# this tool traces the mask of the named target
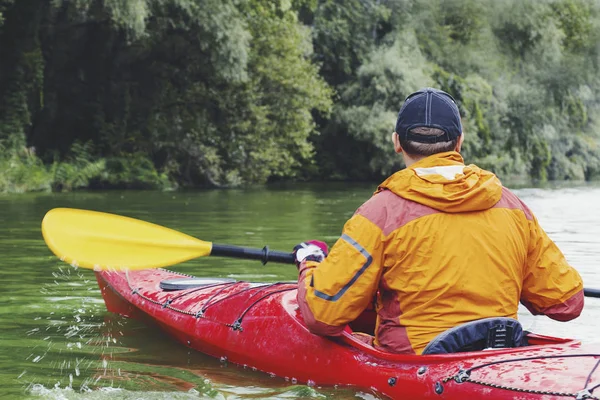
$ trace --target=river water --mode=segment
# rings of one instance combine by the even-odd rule
[[[44,245],[39,225],[45,213],[55,207],[74,207],[115,213],[154,222],[211,242],[256,247],[267,245],[273,250],[289,251],[297,242],[314,238],[333,243],[339,235],[344,222],[373,191],[374,185],[303,185],[254,189],[184,193],[138,192],[102,192],[59,194],[26,194],[0,197],[0,251],[3,257],[0,275],[0,398],[69,399],[180,399],[205,398],[228,399],[305,398],[378,399],[377,394],[350,389],[306,387],[233,365],[227,365],[181,346],[159,332],[140,323],[111,314],[106,311],[92,271],[73,268],[57,260]],[[583,276],[586,287],[600,288],[600,184],[561,185],[515,190],[537,216],[541,224]],[[206,257],[175,266],[175,270],[198,276],[228,277],[245,280],[266,281],[294,280],[297,270],[292,266],[210,257]],[[566,323],[552,321],[545,317],[533,317],[524,309],[519,312],[524,328],[538,333],[579,338],[586,342],[597,341],[597,324],[600,319],[600,299],[586,299],[585,310],[579,319]]]

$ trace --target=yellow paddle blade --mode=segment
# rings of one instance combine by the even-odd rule
[[[113,214],[77,209],[57,208],[49,211],[42,220],[42,231],[44,239],[50,249],[62,260],[74,266],[97,270],[126,269],[134,270],[169,266],[195,258],[210,255],[213,243],[203,241],[177,231],[162,226],[131,218]]]

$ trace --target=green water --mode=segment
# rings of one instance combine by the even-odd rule
[[[40,222],[46,212],[55,207],[70,207],[97,210],[135,217],[177,229],[201,239],[218,243],[257,247],[268,244],[271,249],[289,251],[299,241],[314,238],[333,243],[339,235],[344,222],[373,191],[375,185],[331,186],[306,185],[299,187],[179,193],[140,192],[114,192],[59,194],[30,194],[0,197],[0,250],[3,257],[0,284],[0,340],[0,398],[95,399],[178,399],[207,398],[228,399],[303,398],[378,399],[377,394],[345,388],[308,387],[233,365],[227,365],[181,346],[159,332],[140,323],[106,312],[92,271],[73,268],[57,260],[46,247],[40,234]],[[516,192],[528,203],[552,238],[556,240],[570,262],[579,269],[588,287],[600,287],[598,264],[600,257],[600,186],[582,186],[539,189],[520,189]],[[181,264],[173,269],[199,276],[231,277],[239,279],[261,281],[294,280],[297,272],[293,266],[208,257]],[[575,337],[589,342],[596,340],[596,322],[600,317],[600,299],[588,299],[583,314],[577,321],[559,324],[544,317],[533,317],[522,311],[520,316],[526,328],[542,333]]]

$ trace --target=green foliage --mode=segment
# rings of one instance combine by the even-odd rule
[[[350,164],[356,164],[356,160],[365,158],[362,174],[349,173],[345,176],[357,179],[367,179],[384,175],[399,164],[397,158],[390,145],[390,138],[394,128],[398,105],[407,95],[421,87],[429,86],[433,83],[423,66],[427,66],[427,62],[419,50],[414,34],[410,32],[402,32],[394,41],[375,50],[369,57],[369,61],[358,68],[356,80],[340,87],[340,101],[334,112],[333,124],[346,135],[334,144],[322,141],[323,151],[327,151],[334,146],[338,147],[337,154],[348,158]],[[360,144],[355,147],[354,142]]]
[[[166,173],[159,173],[150,159],[144,154],[137,153],[123,157],[112,157],[103,162],[103,168],[100,174],[94,175],[95,186],[103,186],[116,187],[130,189],[156,189],[165,190],[174,188],[173,183],[170,182]]]
[[[482,17],[484,14],[484,4],[478,0],[447,0],[439,3],[441,19],[440,27],[446,31],[446,36],[452,40],[464,44],[468,44],[478,36],[485,22]]]
[[[575,136],[567,136],[560,144],[556,143],[552,144],[557,148],[552,151],[554,155],[547,169],[549,179],[560,180],[587,180],[599,177],[600,169],[600,161],[597,156],[600,149],[598,142],[580,134]]]
[[[155,13],[166,13],[173,22],[160,28],[151,38],[153,51],[165,52],[164,60],[148,73],[149,77],[159,74],[169,78],[155,84],[154,103],[139,131],[141,137],[132,141],[140,150],[154,154],[159,168],[168,172],[185,186],[192,185],[233,186],[245,183],[265,182],[269,177],[292,175],[302,162],[312,156],[312,148],[306,139],[316,130],[311,111],[329,112],[331,92],[319,77],[316,66],[310,63],[312,48],[308,29],[299,24],[290,2],[265,1],[242,2],[236,9],[224,2],[213,2],[214,10],[209,13],[204,7],[195,17],[197,26],[190,27],[184,18],[179,21],[181,9],[174,14],[168,9],[156,9]],[[190,48],[203,49],[206,54],[189,52]],[[215,35],[215,44],[205,42]],[[179,29],[173,30],[172,24],[182,24]],[[183,70],[187,80],[179,79]],[[182,36],[180,28],[189,31]],[[129,126],[128,133],[135,131]]]
[[[347,0],[321,0],[312,17],[312,21],[315,52],[315,59],[321,66],[321,73],[328,82],[336,85],[341,84],[353,78],[361,64],[368,61],[368,54],[386,29],[383,25],[389,20],[391,14],[389,8],[377,1]]]
[[[14,0],[0,0],[0,28],[1,30],[3,23],[4,25],[4,14],[7,9],[14,3]]]
[[[600,176],[600,95],[600,3],[581,0],[187,0],[0,0],[0,165],[3,169],[0,191],[69,190],[86,187],[162,188],[207,186],[226,187],[284,179],[380,179],[401,166],[399,157],[391,150],[390,137],[397,113],[407,93],[428,85],[449,91],[459,103],[465,133],[464,154],[467,159],[505,176],[525,175],[535,179],[594,179]]]
[[[555,1],[551,3],[551,8],[554,13],[560,28],[564,32],[563,45],[567,50],[575,52],[583,50],[592,44],[592,32],[593,28],[592,19],[592,8],[589,1],[581,0],[563,0],[559,1]]]
[[[503,50],[518,62],[528,61],[527,59],[529,54],[533,54],[539,46],[545,46],[545,43],[554,36],[553,32],[556,32],[556,28],[550,14],[548,6],[542,2],[511,0],[504,0],[496,3],[494,10],[498,17],[492,26],[495,34],[499,41]]]
[[[85,20],[95,20],[107,16],[110,18],[110,23],[117,29],[123,29],[132,38],[137,38],[146,34],[146,21],[150,16],[149,10],[150,4],[153,0],[55,0],[51,0],[52,7],[58,9],[62,9],[72,14],[72,18],[83,18]]]
[[[232,123],[227,129],[231,130],[228,141],[223,145],[224,169],[247,182],[265,182],[270,176],[279,177],[291,176],[301,163],[312,156],[312,147],[306,139],[316,131],[311,111],[315,110],[326,115],[330,110],[332,92],[319,77],[317,69],[310,61],[312,50],[309,30],[298,24],[297,15],[284,5],[286,1],[276,2],[269,0],[254,0],[247,3],[243,10],[248,17],[249,29],[252,35],[252,50],[248,68],[250,78],[248,83],[235,88],[229,103],[243,106],[236,109],[237,113],[247,110],[240,115],[230,115]]]
[[[0,192],[17,193],[21,193],[29,191],[45,191],[50,190],[51,177],[49,172],[40,159],[36,157],[33,149],[22,149],[19,151],[9,150],[3,147],[0,147],[0,177]]]
[[[45,30],[33,20],[29,29],[34,29],[44,40],[34,40],[38,51],[45,43],[45,70],[53,80],[45,84],[42,98],[48,105],[31,103],[32,95],[42,83],[28,76],[18,76],[16,90],[0,90],[10,112],[0,120],[0,130],[9,139],[19,138],[11,147],[22,147],[26,141],[36,146],[47,162],[57,153],[68,162],[58,169],[57,187],[69,189],[91,182],[98,185],[168,187],[173,179],[185,186],[202,185],[224,186],[267,181],[270,177],[290,176],[313,156],[312,146],[306,139],[316,132],[313,111],[325,117],[330,110],[332,93],[318,74],[318,67],[311,62],[312,48],[310,29],[298,22],[297,9],[314,9],[315,1],[259,1],[245,2],[214,0],[53,0],[50,8],[42,9],[53,24]],[[107,161],[103,177],[89,181],[87,171],[80,177],[73,176],[69,153],[77,141],[93,143],[90,158]],[[21,9],[25,13],[37,0],[26,0],[31,3]],[[13,63],[15,73],[24,69]],[[73,51],[79,52],[82,57],[71,57]]]
[[[460,75],[464,75],[475,72],[488,67],[482,60],[488,56],[490,50],[491,34],[489,24],[485,17],[485,12],[487,0],[450,0],[441,2],[417,1],[412,17],[403,28],[398,30],[414,29],[419,40],[419,46],[429,59],[442,68]]]
[[[95,160],[93,154],[93,145],[90,141],[84,144],[76,141],[72,146],[69,154],[64,162],[54,162],[50,169],[52,191],[70,191],[79,188],[87,187],[92,179],[100,176],[105,170],[106,166],[104,160]]]
[[[20,193],[30,191],[70,191],[91,186],[99,187],[105,186],[142,189],[170,189],[174,187],[165,174],[159,174],[151,161],[144,156],[139,154],[124,158],[95,159],[93,145],[89,142],[85,143],[75,142],[64,161],[55,161],[47,167],[36,155],[34,148],[24,149],[20,151],[7,151],[1,148],[0,167],[3,172],[0,176],[0,192]]]
[[[36,36],[42,13],[41,9],[31,8],[35,0],[24,0],[17,2],[2,0],[0,4],[0,15],[6,9],[6,17],[10,19],[4,25],[0,31],[0,60],[4,60],[0,65],[0,145],[9,150],[19,151],[26,146],[26,134],[32,123],[32,111],[39,106],[42,100],[40,94],[43,83],[44,62],[39,40]]]
[[[341,93],[333,117],[323,129],[327,136],[320,141],[319,159],[323,159],[323,174],[340,178],[373,177],[393,172],[398,163],[389,146],[389,132],[393,122],[392,116],[400,107],[409,87],[399,90],[411,77],[421,75],[419,87],[432,85],[450,92],[459,103],[466,137],[463,151],[467,161],[475,162],[504,176],[526,175],[534,179],[589,179],[597,175],[598,137],[595,130],[599,99],[593,95],[600,88],[597,46],[600,22],[597,3],[575,0],[529,1],[515,0],[451,0],[440,2],[415,0],[382,2],[392,13],[389,19],[391,30],[371,45],[372,50],[348,73],[337,73],[345,79],[334,87]],[[411,47],[382,58],[395,37],[405,44],[413,43],[412,36],[418,40]],[[361,17],[355,16],[355,23],[360,26]],[[322,52],[338,50],[333,45]],[[329,150],[334,145],[346,151]],[[354,38],[359,44],[367,36]],[[358,161],[349,164],[345,158]]]

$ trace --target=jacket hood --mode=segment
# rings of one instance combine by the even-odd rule
[[[492,173],[473,165],[465,166],[463,159],[459,153],[453,151],[451,152],[439,153],[425,158],[404,169],[393,174],[380,185],[375,193],[384,190],[389,190],[401,197],[430,207],[445,212],[454,213],[485,210],[494,206],[500,199],[502,195],[502,185],[499,179]]]

